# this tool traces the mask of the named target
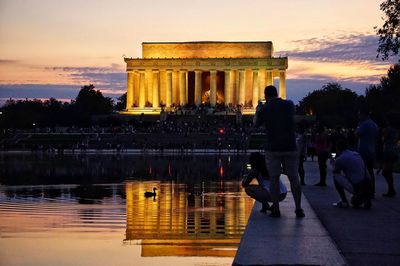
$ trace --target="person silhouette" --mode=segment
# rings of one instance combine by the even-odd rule
[[[295,213],[297,217],[304,217],[305,215],[301,205],[301,189],[298,172],[298,154],[296,144],[294,115],[295,111],[293,102],[279,98],[276,87],[271,85],[265,88],[264,93],[266,101],[264,105],[261,101],[256,108],[256,113],[254,117],[254,127],[264,126],[266,134],[266,164],[270,175],[271,185],[271,195],[273,204],[273,208],[270,217],[280,217],[279,200],[279,183],[281,172],[285,173],[288,177],[295,204]]]
[[[245,191],[249,196],[258,201],[262,203],[262,209],[259,211],[265,213],[269,210],[272,211],[273,207],[268,204],[272,201],[271,192],[271,184],[269,176],[268,171],[265,164],[265,158],[260,153],[256,152],[257,153],[251,153],[249,159],[250,169],[247,170],[251,171],[246,175],[244,177],[242,181],[242,185],[245,189]],[[279,197],[279,201],[285,200],[287,193],[287,189],[285,185],[279,179],[279,188],[280,192]],[[250,184],[253,179],[256,179],[258,183],[257,185],[254,184]]]

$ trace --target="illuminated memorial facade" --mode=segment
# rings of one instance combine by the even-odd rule
[[[125,58],[127,74],[127,104],[125,114],[160,113],[162,107],[168,108],[176,106],[208,104],[212,107],[221,104],[228,106],[241,106],[244,113],[254,113],[259,100],[263,98],[264,86],[274,84],[274,78],[279,77],[279,96],[286,99],[286,70],[288,66],[288,59],[285,57],[273,58],[273,42],[144,42],[142,46],[142,58]]]

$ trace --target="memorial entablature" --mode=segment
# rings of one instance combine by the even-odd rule
[[[259,100],[263,99],[265,86],[274,84],[274,78],[279,77],[279,96],[286,99],[286,70],[289,66],[287,57],[273,58],[273,42],[150,42],[146,42],[142,44],[143,58],[124,58],[127,65],[127,105],[124,114],[160,113],[162,107],[168,108],[178,106],[208,104],[212,107],[222,104],[228,106],[241,106],[244,113],[254,113]]]

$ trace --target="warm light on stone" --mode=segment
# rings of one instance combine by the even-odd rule
[[[279,77],[279,94],[282,98],[286,98],[286,70],[289,66],[287,57],[273,58],[273,42],[174,42],[156,43],[144,42],[142,46],[143,58],[124,58],[127,65],[127,109],[120,113],[127,114],[159,114],[163,106],[168,109],[172,106],[190,104],[198,105],[202,103],[209,103],[212,107],[219,103],[232,106],[241,105],[243,114],[253,114],[258,101],[263,98],[263,93],[265,85],[273,84],[274,77]]]

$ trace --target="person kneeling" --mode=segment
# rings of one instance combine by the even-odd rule
[[[346,197],[345,190],[352,194],[351,204],[356,208],[362,206],[367,209],[371,208],[371,192],[372,186],[370,177],[362,158],[359,153],[347,149],[347,145],[345,141],[339,140],[336,146],[338,155],[334,163],[334,181],[335,187],[342,201],[332,204],[336,207],[341,208],[348,208],[349,204]]]
[[[265,160],[263,156],[259,153],[251,153],[249,160],[251,168],[249,173],[244,177],[242,181],[242,185],[245,189],[245,192],[252,198],[262,203],[262,208],[260,212],[266,213],[267,210],[272,211],[273,207],[269,206],[269,202],[272,202],[270,191],[270,186],[269,175],[265,164]],[[287,193],[287,189],[285,185],[279,180],[280,193],[279,197],[279,201],[285,200]],[[257,181],[259,185],[250,184],[254,177]]]

